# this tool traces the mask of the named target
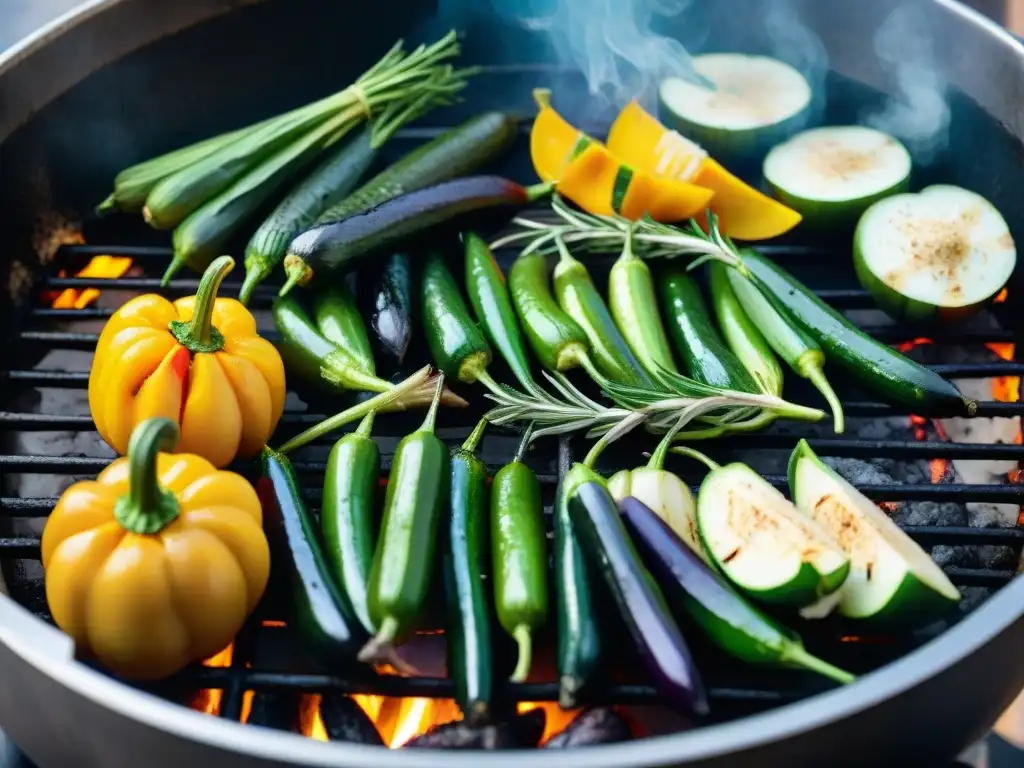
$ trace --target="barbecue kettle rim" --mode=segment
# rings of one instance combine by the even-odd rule
[[[338,742],[325,744],[297,735],[275,732],[215,718],[137,690],[74,659],[71,639],[0,593],[0,669],[9,670],[4,686],[17,694],[0,693],[0,725],[30,754],[53,759],[61,753],[60,713],[95,711],[132,721],[150,732],[176,737],[182,748],[206,746],[223,752],[223,766],[259,763],[269,765],[372,765],[388,768],[444,765],[450,768],[479,765],[480,755],[454,752],[395,751]],[[625,765],[647,766],[690,763],[719,765],[718,760],[779,744],[791,738],[829,732],[832,727],[903,697],[918,696],[940,676],[968,683],[971,677],[957,675],[1024,627],[1024,580],[1016,579],[955,626],[913,652],[846,687],[728,723],[626,744],[558,754],[559,765],[598,768]],[[155,40],[251,2],[247,0],[181,0],[175,3],[155,3],[144,0],[91,0],[55,20],[0,55],[0,101],[7,106],[0,116],[0,142],[49,102],[103,66]],[[933,4],[997,44],[1007,47],[1004,53],[1024,68],[1024,47],[1002,28],[953,0],[934,0]],[[488,754],[487,761],[496,766],[524,767],[537,757],[533,752]],[[88,749],[78,729],[63,748]],[[48,728],[40,728],[39,710],[54,707]],[[1007,702],[986,702],[994,721]],[[1004,671],[1019,684],[1024,684],[1024,669]],[[76,701],[54,702],[51,694],[62,690]],[[146,747],[135,744],[132,755],[147,755]],[[95,34],[102,34],[105,45],[95,45]],[[1009,115],[1001,115],[1006,124],[1015,122]],[[864,733],[864,739],[879,738],[878,734]]]

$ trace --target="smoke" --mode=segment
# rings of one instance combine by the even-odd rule
[[[586,80],[590,106],[585,111],[592,115],[622,106],[634,97],[648,107],[653,107],[659,81],[664,77],[675,76],[691,79],[695,77],[687,49],[673,37],[658,33],[655,29],[659,22],[678,17],[690,7],[694,0],[489,0],[494,10],[508,21],[544,35],[553,47],[559,62],[581,72]]]
[[[799,11],[795,8],[793,0],[770,0],[764,12],[763,21],[770,45],[770,52],[772,56],[788,63],[803,74],[815,94],[823,97],[828,66],[828,55],[819,37],[802,22]]]
[[[892,75],[897,94],[881,108],[861,115],[861,122],[895,136],[905,143],[917,161],[927,163],[947,147],[951,115],[946,96],[946,83],[935,65],[934,44],[927,18],[919,5],[904,4],[891,13],[874,37],[874,51]]]

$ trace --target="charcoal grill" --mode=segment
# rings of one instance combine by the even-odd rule
[[[3,212],[0,384],[0,563],[9,596],[0,595],[0,723],[39,765],[202,765],[478,766],[480,754],[388,751],[239,725],[246,690],[265,693],[334,692],[447,698],[453,691],[446,679],[357,676],[321,670],[292,653],[268,663],[258,650],[265,644],[293,648],[271,605],[238,638],[230,667],[191,667],[166,683],[147,689],[131,687],[74,658],[68,639],[48,623],[39,567],[39,531],[60,490],[74,477],[93,475],[112,457],[93,430],[84,399],[90,350],[110,309],[135,292],[155,290],[169,254],[165,238],[126,220],[93,221],[87,213],[118,169],[147,156],[310,100],[348,80],[399,34],[426,38],[456,23],[468,32],[466,58],[485,65],[464,104],[398,136],[389,151],[400,153],[475,110],[492,107],[527,110],[530,88],[543,80],[558,92],[581,91],[579,73],[551,63],[551,54],[534,34],[489,14],[407,0],[340,8],[327,0],[277,0],[255,5],[243,0],[94,0],[0,59],[0,208]],[[1024,584],[1004,557],[997,566],[951,565],[946,570],[959,587],[989,589],[993,595],[944,632],[875,642],[840,642],[833,626],[808,632],[808,644],[831,660],[865,673],[885,667],[841,691],[800,672],[744,670],[732,664],[707,671],[715,720],[691,732],[545,757],[561,765],[866,765],[887,753],[915,765],[938,765],[983,734],[1024,685],[1024,663],[1017,658],[1024,636]],[[1015,109],[1024,86],[1024,49],[980,16],[948,0],[920,0],[921,34],[935,42],[933,66],[953,87],[952,151],[924,167],[924,175],[978,189],[1003,210],[1019,243],[1024,241],[1024,205],[1016,190],[1024,140],[1024,116]],[[789,4],[820,39],[839,78],[885,92],[893,83],[869,42],[896,3],[882,0],[837,5],[795,0]],[[811,442],[822,456],[890,460],[969,459],[1019,462],[1024,456],[1020,445],[917,440],[909,432],[901,439],[818,436]],[[705,5],[671,31],[693,46],[708,29],[717,48],[772,51],[771,35],[758,23],[760,0],[723,0]],[[873,305],[843,268],[849,255],[833,246],[784,244],[770,248],[835,306],[855,312]],[[1022,504],[1024,485],[954,482],[857,483],[877,501]],[[945,333],[929,330],[935,348],[1020,341],[1019,274],[993,323]],[[1024,528],[908,525],[907,531],[925,546],[1010,546],[1016,564]],[[542,443],[530,455],[548,497],[581,446],[567,439]],[[786,455],[797,438],[779,431],[712,445],[713,456]],[[1013,361],[938,363],[940,372],[957,380],[1024,375],[1024,363]],[[129,276],[113,280],[72,276],[92,255],[130,256],[135,264]],[[848,389],[846,412],[851,419],[902,419],[910,415]],[[654,689],[638,680],[611,685],[601,696],[618,705],[657,705]],[[302,404],[291,397],[277,439],[321,419],[323,403]],[[328,442],[297,457],[313,505]],[[103,291],[99,303],[85,309],[52,308],[53,293],[93,288]],[[556,684],[542,681],[506,687],[511,701],[554,701]],[[453,444],[466,435],[479,409],[444,414],[442,437]],[[223,692],[218,718],[180,706],[200,689]],[[606,456],[609,467],[631,466],[650,441],[616,445]],[[514,437],[488,437],[484,456],[494,468],[509,457]],[[978,417],[1022,417],[1021,402],[980,402]],[[869,332],[891,343],[920,334],[871,320]],[[377,433],[401,436],[418,420],[393,416],[380,420]],[[528,179],[523,142],[500,172]],[[497,753],[484,757],[492,765],[524,766],[537,755]],[[254,302],[264,329],[272,286],[258,289]],[[173,297],[194,292],[196,279],[179,279],[165,291]],[[359,30],[360,46],[339,45],[339,30]],[[987,154],[964,163],[961,155],[982,146]],[[786,483],[779,469],[766,472],[777,488]],[[811,395],[793,386],[793,399],[811,403]],[[83,221],[87,245],[73,243]],[[599,116],[569,114],[585,124]],[[286,732],[291,722],[268,722]],[[385,453],[397,440],[382,438]],[[854,119],[840,110],[833,121]]]

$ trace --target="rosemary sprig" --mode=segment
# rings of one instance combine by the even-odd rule
[[[498,404],[484,417],[496,426],[518,422],[534,422],[533,438],[585,430],[587,437],[602,437],[601,448],[643,423],[652,432],[665,432],[673,428],[680,430],[693,420],[712,413],[758,408],[783,414],[789,417],[817,421],[825,416],[823,411],[794,404],[773,396],[717,389],[693,382],[689,390],[693,394],[656,399],[653,394],[641,389],[631,393],[621,385],[611,384],[607,393],[615,402],[632,394],[637,397],[637,407],[620,404],[606,406],[594,401],[579,390],[562,373],[543,373],[564,400],[560,400],[550,395],[527,395],[510,388],[503,388],[486,396]]]
[[[645,258],[688,256],[698,257],[688,266],[692,269],[710,259],[719,260],[735,268],[745,276],[750,276],[735,246],[721,234],[716,215],[707,211],[708,231],[704,231],[698,222],[691,220],[686,228],[658,223],[649,217],[634,222],[619,216],[604,216],[585,213],[570,206],[556,193],[551,199],[552,220],[519,216],[512,221],[520,230],[491,242],[492,249],[513,246],[520,247],[523,255],[537,251],[548,253],[556,250],[558,241],[584,251],[619,251],[629,240],[636,252]]]

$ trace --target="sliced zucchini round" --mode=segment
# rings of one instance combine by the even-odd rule
[[[831,533],[849,555],[851,563],[849,576],[840,591],[839,612],[845,617],[903,626],[921,626],[941,618],[958,604],[960,593],[937,564],[880,509],[815,455],[805,440],[801,440],[792,454],[789,465],[789,480],[792,494],[798,508]]]
[[[802,74],[787,64],[771,57],[729,53],[696,55],[692,60],[695,73],[707,81],[706,85],[674,77],[663,79],[659,88],[659,116],[664,124],[698,143],[722,164],[734,171],[759,170],[758,165],[769,148],[805,126],[808,119],[812,93],[810,86]]]
[[[919,194],[904,194],[878,202],[865,212],[857,226],[854,237],[854,264],[859,280],[887,313],[898,319],[919,322],[938,320],[954,322],[965,319],[983,307],[1001,291],[1013,272],[1017,256],[1015,244],[1005,219],[986,199],[971,191],[947,185],[925,187]]]
[[[911,157],[904,145],[888,134],[869,128],[857,126],[812,128],[771,149],[765,159],[763,169],[765,180],[778,200],[802,214],[806,228],[818,230],[851,230],[867,208],[877,201],[904,191],[908,188],[912,165]]]
[[[706,551],[720,570],[739,588],[752,597],[767,603],[800,608],[811,605],[837,590],[845,580],[850,566],[849,559],[838,543],[814,521],[801,514],[784,496],[746,465],[735,463],[714,470],[708,474],[700,488],[697,504],[698,530]]]

